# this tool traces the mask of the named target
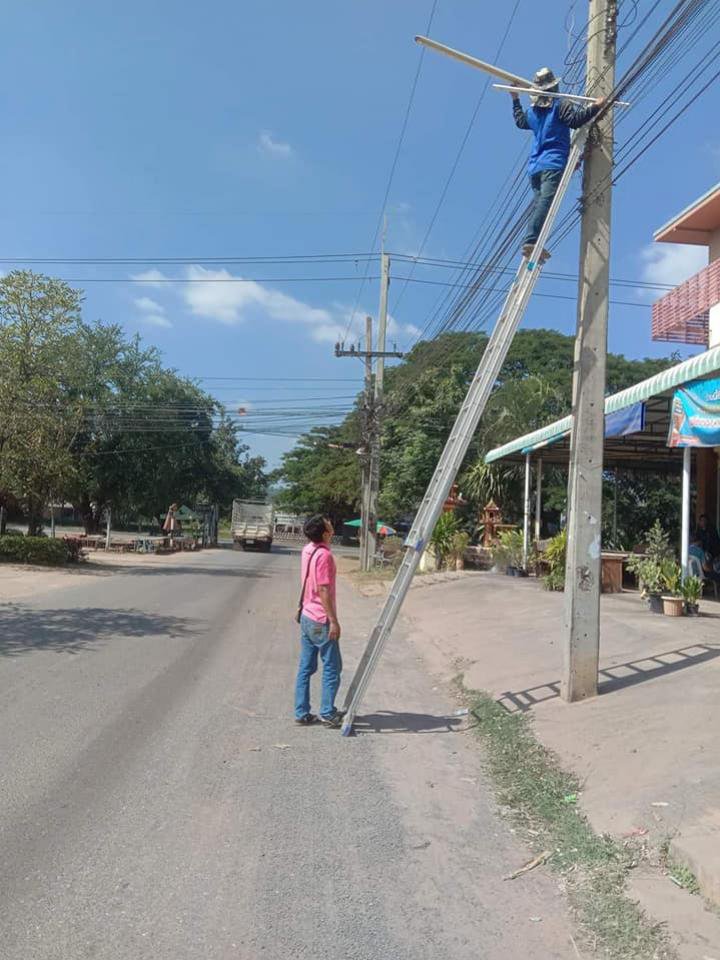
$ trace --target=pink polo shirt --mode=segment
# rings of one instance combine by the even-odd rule
[[[304,582],[309,562],[310,569],[305,588],[302,611],[304,615],[316,622],[327,623],[328,619],[318,593],[318,586],[329,586],[331,596],[334,602],[336,593],[336,566],[334,558],[328,546],[323,543],[319,544],[310,542],[303,548],[301,563],[301,583]]]

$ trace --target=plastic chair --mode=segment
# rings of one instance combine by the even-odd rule
[[[688,568],[690,575],[698,577],[702,581],[703,587],[707,583],[712,584],[716,601],[718,598],[718,584],[717,580],[707,576],[698,557],[691,555],[688,558]]]

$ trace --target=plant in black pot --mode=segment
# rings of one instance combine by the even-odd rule
[[[669,538],[657,519],[647,534],[647,543],[644,554],[635,554],[629,557],[627,565],[628,570],[636,576],[641,592],[641,597],[647,601],[651,612],[662,614],[663,610],[662,594],[667,589],[663,574],[663,566],[669,560],[674,562],[672,549],[669,544]]]
[[[702,595],[702,581],[696,576],[687,576],[682,585],[681,591],[685,606],[685,611],[688,616],[699,616],[699,601]]]

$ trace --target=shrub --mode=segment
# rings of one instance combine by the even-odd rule
[[[668,560],[673,561],[673,551],[669,544],[669,538],[657,519],[647,534],[647,543],[644,556],[634,555],[629,558],[627,564],[627,569],[637,577],[641,589],[645,594],[656,595],[660,594],[666,586],[663,570],[669,571]]]
[[[500,568],[510,566],[521,568],[523,567],[523,534],[521,530],[514,529],[502,531],[498,537],[498,543],[492,547],[493,563]]]
[[[546,589],[553,591],[563,591],[565,582],[566,555],[567,547],[567,532],[565,528],[550,540],[542,559],[548,565],[548,572],[543,578],[543,583]]]
[[[0,540],[0,562],[21,563],[56,566],[71,562],[77,562],[82,558],[79,544],[76,540],[71,544],[66,540],[41,537],[34,537],[2,536]]]
[[[437,522],[430,541],[434,548],[438,564],[438,569],[442,567],[451,553],[454,538],[459,529],[459,522],[453,513],[448,512],[441,514]]]

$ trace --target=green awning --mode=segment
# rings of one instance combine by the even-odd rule
[[[665,393],[686,382],[702,377],[720,370],[720,347],[714,347],[633,386],[606,398],[605,403],[605,414],[612,413],[655,396]],[[570,431],[572,424],[572,416],[567,416],[544,427],[520,437],[488,452],[484,459],[487,464],[516,453],[529,452],[559,439]]]

